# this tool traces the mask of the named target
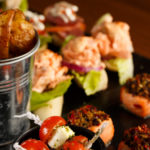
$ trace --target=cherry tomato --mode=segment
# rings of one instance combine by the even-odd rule
[[[81,142],[70,140],[72,141],[68,141],[64,144],[62,149],[65,150],[85,150],[84,146],[82,145],[84,144],[79,143]]]
[[[47,146],[46,144],[45,146],[45,143],[39,140],[34,139],[30,139],[25,141],[20,145],[27,150],[50,150]]]
[[[81,135],[77,136],[75,136],[71,139],[74,141],[76,141],[82,144],[85,144],[88,140],[88,138]]]
[[[51,138],[53,130],[58,126],[61,126],[66,125],[66,122],[62,117],[58,116],[54,116],[47,118],[42,124],[39,131],[39,135],[40,139],[44,142],[45,142],[49,141],[47,140]]]

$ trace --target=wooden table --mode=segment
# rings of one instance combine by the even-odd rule
[[[87,25],[87,33],[91,28],[97,19],[103,14],[107,12],[109,12],[114,16],[114,20],[123,21],[127,22],[130,25],[131,29],[131,35],[136,53],[137,53],[148,58],[150,58],[150,1],[146,0],[120,0],[122,1],[116,0],[83,0],[68,0],[68,2],[70,2],[79,6],[80,10],[79,11],[79,15],[84,17]],[[44,8],[58,1],[59,0],[29,0],[29,4],[30,8],[31,9],[35,11],[41,12],[45,9]]]

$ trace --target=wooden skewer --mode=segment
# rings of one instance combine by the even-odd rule
[[[101,127],[95,134],[92,139],[88,141],[85,145],[85,149],[89,150],[92,146],[94,142],[98,139],[100,135],[108,124],[107,122],[104,122]]]

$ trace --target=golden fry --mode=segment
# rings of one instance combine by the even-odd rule
[[[25,17],[22,11],[15,9],[17,10],[9,10],[5,11],[0,14],[0,59],[6,59],[11,57],[9,56],[14,56],[12,57],[18,56],[27,52],[32,49],[35,43],[35,31],[33,27],[29,22],[25,20]]]
[[[10,53],[16,56],[23,54],[30,50],[34,46],[35,42],[35,31],[33,27],[29,22],[25,20],[25,16],[24,15],[20,10],[16,10],[16,11],[13,21],[11,30],[10,43]]]
[[[0,59],[5,59],[9,57],[9,43],[11,28],[12,23],[15,12],[14,10],[7,10],[9,11],[2,12],[0,15]]]

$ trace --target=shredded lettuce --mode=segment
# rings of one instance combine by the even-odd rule
[[[32,96],[30,101],[31,105],[31,111],[35,111],[37,109],[41,107],[49,105],[47,103],[48,101],[53,99],[59,96],[65,95],[64,94],[67,90],[71,84],[71,82],[72,78],[69,79],[64,81],[60,83],[53,89],[52,90],[41,93],[40,93],[33,91],[32,92]]]
[[[44,36],[46,35],[39,35],[40,41],[40,47],[51,42],[52,41],[52,37],[49,35]]]
[[[22,0],[20,5],[19,8],[19,9],[23,11],[23,12],[28,10],[28,0]]]
[[[133,77],[134,71],[133,61],[132,57],[128,59],[123,59],[119,58],[107,60],[106,63],[106,67],[108,64],[111,68],[115,68],[116,71],[118,71],[119,81],[119,82],[121,85],[125,84],[128,79],[132,77]]]
[[[63,44],[62,42],[62,47],[66,46],[67,43],[71,40],[75,38],[75,36],[73,35],[68,35],[64,40]]]
[[[104,79],[100,78],[102,77],[102,71],[97,71],[91,70],[91,71],[84,75],[80,75],[80,74],[74,71],[72,71],[72,73],[75,77],[75,78],[79,84],[79,85],[83,86],[82,87],[85,91],[86,95],[92,95],[99,91],[101,89],[100,85],[101,86],[100,82]]]

